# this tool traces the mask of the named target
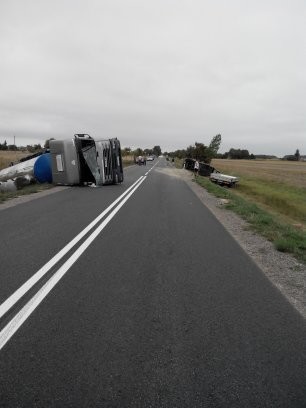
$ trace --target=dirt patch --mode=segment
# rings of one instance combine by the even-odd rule
[[[304,318],[306,318],[306,265],[300,263],[291,255],[279,252],[274,248],[273,244],[257,234],[249,230],[247,223],[234,213],[224,208],[224,202],[218,198],[210,194],[203,188],[193,181],[193,174],[187,170],[170,167],[165,168],[159,168],[155,171],[160,171],[172,177],[177,177],[183,179],[202,202],[208,208],[259,267],[269,279],[273,283]]]

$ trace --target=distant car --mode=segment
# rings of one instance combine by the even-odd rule
[[[136,161],[138,165],[144,165],[145,163],[145,157],[141,156],[138,156],[138,158],[136,158]]]
[[[154,157],[152,156],[148,156],[147,159],[147,161],[153,161],[154,159]]]

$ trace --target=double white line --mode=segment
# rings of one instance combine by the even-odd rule
[[[145,180],[147,174],[141,177],[119,197],[81,232],[59,252],[16,291],[4,302],[0,306],[0,318],[6,314],[38,281],[70,251],[97,223],[115,207],[115,208],[68,259],[52,276],[0,332],[0,351],[14,334],[42,301],[76,261],[106,226],[131,196]]]

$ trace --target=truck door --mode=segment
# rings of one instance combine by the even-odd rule
[[[95,142],[96,146],[97,154],[97,163],[100,170],[102,185],[109,184],[113,183],[112,164],[111,145],[109,140],[100,140]]]
[[[113,177],[113,183],[121,183],[123,180],[123,169],[121,151],[120,143],[118,139],[114,138],[115,139],[110,139],[112,149]]]

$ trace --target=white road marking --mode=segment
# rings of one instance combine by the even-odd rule
[[[82,231],[48,262],[27,281],[18,289],[5,301],[0,305],[0,318],[29,290],[67,253],[98,223],[111,209],[139,183],[141,183],[144,177],[142,176],[131,186],[119,197],[107,208],[94,220]]]
[[[30,300],[4,328],[0,333],[0,351],[4,346],[32,313],[54,287],[83,253],[100,233],[107,225],[120,209],[138,188],[146,178],[142,178],[139,182],[130,192],[118,205],[105,219],[72,255]]]
[[[159,162],[160,160],[156,162],[151,168],[151,169],[146,172],[145,175],[146,176],[155,168],[153,167],[157,167],[156,166]]]

